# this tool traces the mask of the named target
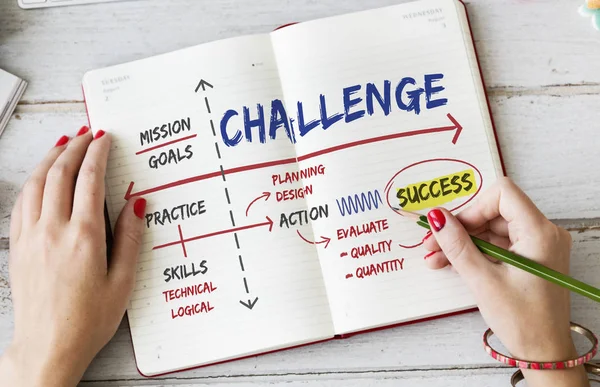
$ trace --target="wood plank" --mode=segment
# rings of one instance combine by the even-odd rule
[[[23,77],[31,82],[24,98],[28,103],[39,101],[81,101],[82,97],[80,85],[83,74],[88,70],[147,57],[206,42],[243,35],[268,32],[280,25],[294,21],[303,21],[394,4],[406,0],[338,1],[334,0],[282,2],[278,0],[237,1],[181,0],[145,0],[140,1],[29,11],[20,10],[15,1],[0,1],[0,67]],[[491,87],[538,88],[543,85],[570,84],[600,85],[600,75],[595,64],[600,63],[600,50],[593,49],[600,41],[600,35],[590,27],[589,21],[578,15],[577,8],[583,1],[562,0],[530,2],[519,0],[473,0],[468,2],[475,38],[486,80]]]
[[[200,386],[223,387],[229,386],[244,387],[254,387],[268,385],[274,387],[298,387],[302,386],[339,387],[359,387],[376,385],[382,387],[432,387],[436,386],[455,387],[471,386],[506,387],[513,371],[508,369],[485,369],[483,370],[453,370],[431,371],[384,372],[368,373],[345,373],[274,376],[246,377],[231,377],[187,380],[178,378],[166,380],[130,380],[103,382],[83,382],[78,385],[82,387],[94,387],[103,386],[108,387],[143,386],[182,387],[196,387]]]
[[[331,374],[329,378],[340,379],[339,373],[375,373],[393,371],[422,370],[433,369],[499,367],[481,348],[481,335],[486,327],[479,313],[470,313],[457,316],[360,335],[344,340],[336,340],[324,343],[175,374],[161,379],[183,381],[189,378],[200,378],[204,380],[234,376],[255,376],[270,377],[276,375],[313,375],[321,373]],[[127,325],[123,323],[114,338],[99,354],[86,373],[85,380],[137,380],[141,378],[136,371]],[[600,229],[584,232],[573,232],[572,272],[573,276],[600,287],[600,261],[597,256],[600,249]],[[574,294],[572,305],[573,321],[580,323],[596,332],[600,332],[600,305]],[[0,296],[0,350],[8,345],[12,329],[11,315],[12,311],[10,300]],[[0,277],[4,285],[8,276],[6,266],[1,266]],[[6,262],[7,251],[0,251],[0,262]],[[0,286],[0,291],[7,295],[8,291]]]
[[[503,95],[491,97],[491,104],[508,173],[534,200],[542,210],[552,219],[600,218],[600,198],[597,194],[597,184],[590,184],[589,171],[597,167],[590,155],[597,154],[597,145],[592,139],[596,138],[600,125],[596,117],[597,108],[600,104],[600,95],[575,95],[563,98],[549,95],[527,95],[512,97]],[[30,106],[20,106],[0,140],[0,163],[2,170],[0,177],[0,238],[7,238],[9,231],[10,211],[22,185],[37,163],[62,134],[73,135],[79,127],[87,122],[83,104],[69,104]],[[7,242],[0,239],[0,249],[7,247]]]

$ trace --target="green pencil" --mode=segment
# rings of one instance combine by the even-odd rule
[[[470,237],[481,252],[501,261],[526,271],[532,274],[598,302],[600,302],[600,289],[575,279],[569,276],[554,270],[532,260],[513,253],[474,236]],[[421,215],[397,208],[392,208],[400,213],[416,220],[418,225],[429,230],[431,229],[426,216]]]

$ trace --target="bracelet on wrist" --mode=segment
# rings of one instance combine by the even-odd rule
[[[498,361],[513,367],[524,369],[549,370],[558,369],[565,369],[579,366],[589,361],[596,355],[598,348],[598,339],[590,330],[579,325],[571,322],[570,328],[571,330],[584,336],[592,343],[592,347],[588,352],[581,356],[574,359],[570,359],[556,362],[543,362],[531,361],[513,358],[495,350],[495,349],[490,346],[489,339],[494,333],[491,329],[486,330],[483,336],[484,347],[487,353],[493,358]]]
[[[585,363],[584,366],[587,373],[596,376],[600,376],[600,364],[589,363]],[[511,387],[517,387],[517,384],[523,380],[524,380],[524,376],[521,369],[519,369],[512,375],[511,380]],[[589,379],[590,382],[600,384],[600,379]]]

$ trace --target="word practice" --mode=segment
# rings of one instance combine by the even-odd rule
[[[206,210],[204,200],[200,200],[187,204],[183,204],[170,208],[166,208],[162,210],[145,214],[146,225],[148,229],[152,225],[158,225],[162,226],[166,223],[170,224],[174,221],[182,221],[206,213]]]

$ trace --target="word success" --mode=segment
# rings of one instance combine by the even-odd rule
[[[266,143],[267,137],[272,140],[277,139],[278,131],[283,131],[291,143],[296,143],[296,131],[301,138],[320,126],[324,131],[341,122],[350,123],[366,116],[375,114],[376,106],[386,116],[391,113],[393,105],[401,111],[419,114],[423,108],[432,109],[446,105],[449,100],[435,96],[446,89],[438,83],[445,77],[440,73],[423,75],[422,88],[413,77],[404,77],[392,87],[392,81],[384,80],[382,84],[368,83],[364,86],[359,84],[345,87],[336,98],[340,98],[343,106],[343,112],[334,112],[328,107],[326,95],[320,94],[318,103],[319,111],[318,117],[309,116],[305,111],[305,105],[302,101],[297,101],[295,114],[290,116],[281,100],[275,99],[271,101],[269,117],[265,116],[265,107],[259,103],[254,107],[244,106],[240,109],[232,109],[226,110],[220,122],[220,131],[222,139],[225,145],[231,147],[238,145],[244,137],[247,142],[253,142],[258,138],[259,143]]]

